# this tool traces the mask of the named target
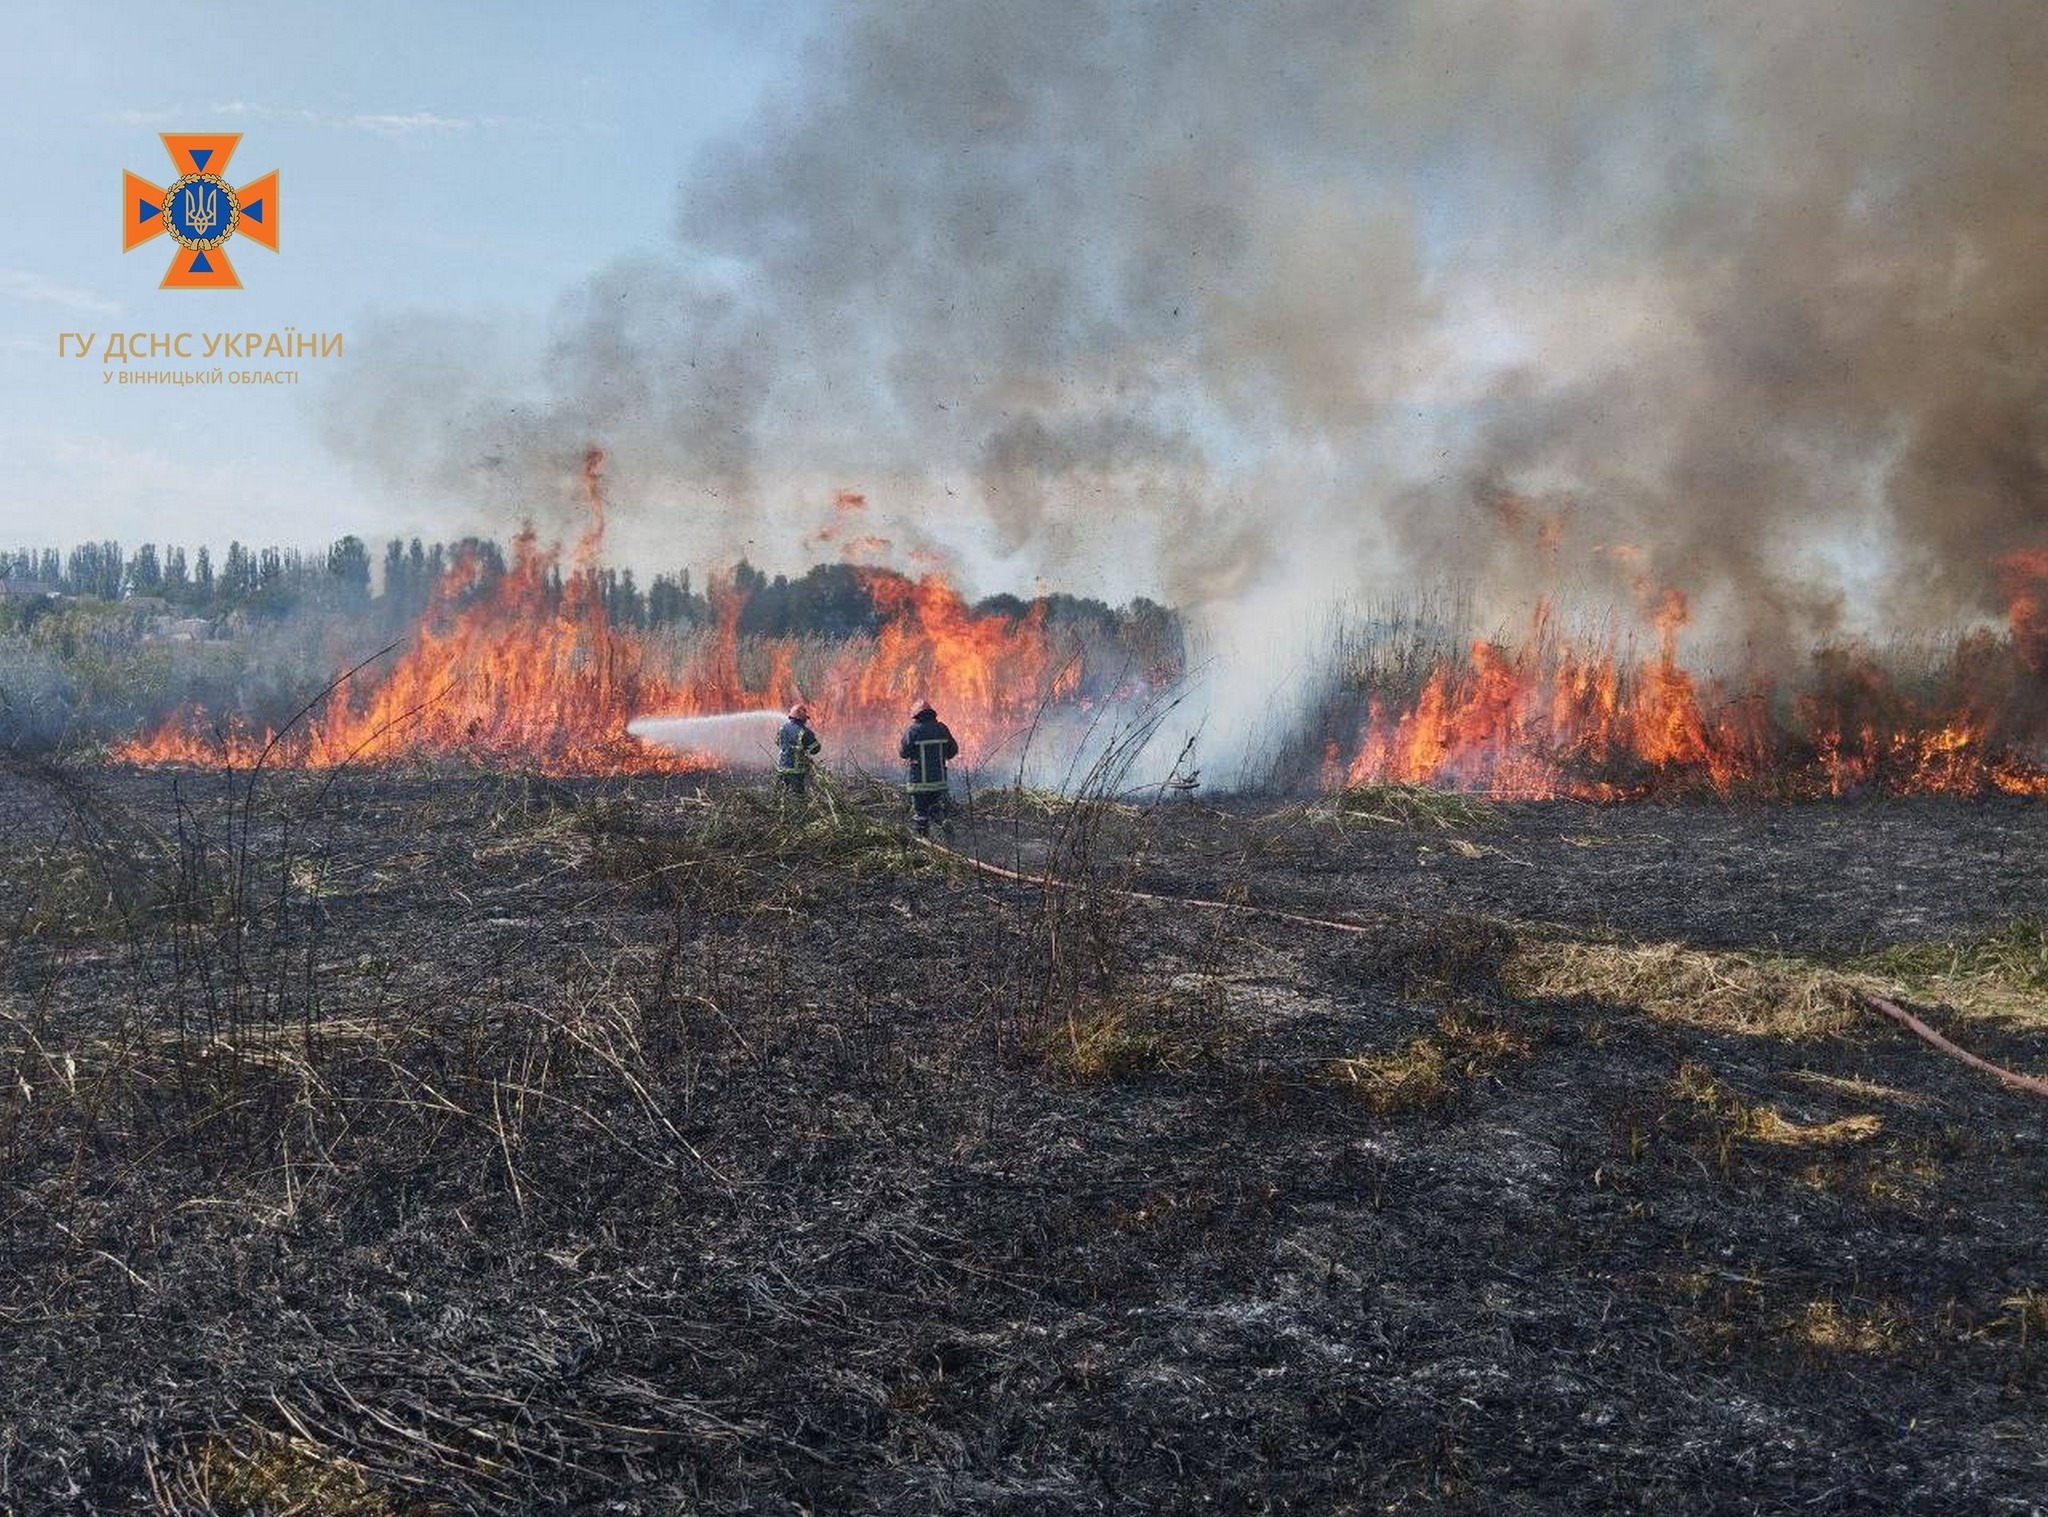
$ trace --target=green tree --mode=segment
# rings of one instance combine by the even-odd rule
[[[146,543],[139,547],[128,568],[128,584],[132,594],[157,596],[162,588],[163,576],[157,545]]]
[[[359,611],[368,606],[372,559],[366,544],[355,535],[347,535],[331,545],[327,553],[326,570],[329,583],[328,590],[334,604],[347,611]]]

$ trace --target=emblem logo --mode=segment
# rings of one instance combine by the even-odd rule
[[[278,251],[278,174],[275,170],[235,188],[224,173],[242,134],[164,134],[161,138],[179,175],[166,190],[128,171],[123,174],[123,252],[129,251],[165,232],[180,246],[160,287],[174,289],[242,287],[223,246],[238,234],[272,251]]]

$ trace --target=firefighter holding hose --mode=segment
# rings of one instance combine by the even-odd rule
[[[911,802],[913,831],[920,837],[928,837],[933,820],[939,820],[950,837],[949,785],[946,764],[960,753],[958,743],[929,701],[921,701],[914,711],[912,723],[904,732],[898,754],[908,765],[907,791]]]
[[[809,775],[823,746],[810,725],[811,711],[807,704],[799,702],[788,710],[787,720],[778,733],[778,774],[785,792],[799,798],[805,795]]]

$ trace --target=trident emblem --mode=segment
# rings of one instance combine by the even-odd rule
[[[165,233],[177,244],[163,288],[239,288],[240,281],[228,259],[225,243],[238,236],[274,252],[278,249],[277,215],[278,175],[275,171],[237,185],[223,176],[239,140],[239,133],[164,133],[161,140],[179,174],[168,187],[160,187],[132,173],[123,173],[122,206],[124,252]]]
[[[217,192],[212,187],[188,186],[184,192],[184,220],[198,238],[205,238],[217,221]]]

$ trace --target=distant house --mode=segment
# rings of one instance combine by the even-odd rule
[[[212,624],[207,618],[184,618],[156,617],[143,641],[152,644],[183,644],[212,641]]]
[[[41,580],[13,577],[0,577],[0,600],[30,600],[56,597],[62,593],[58,585]]]

